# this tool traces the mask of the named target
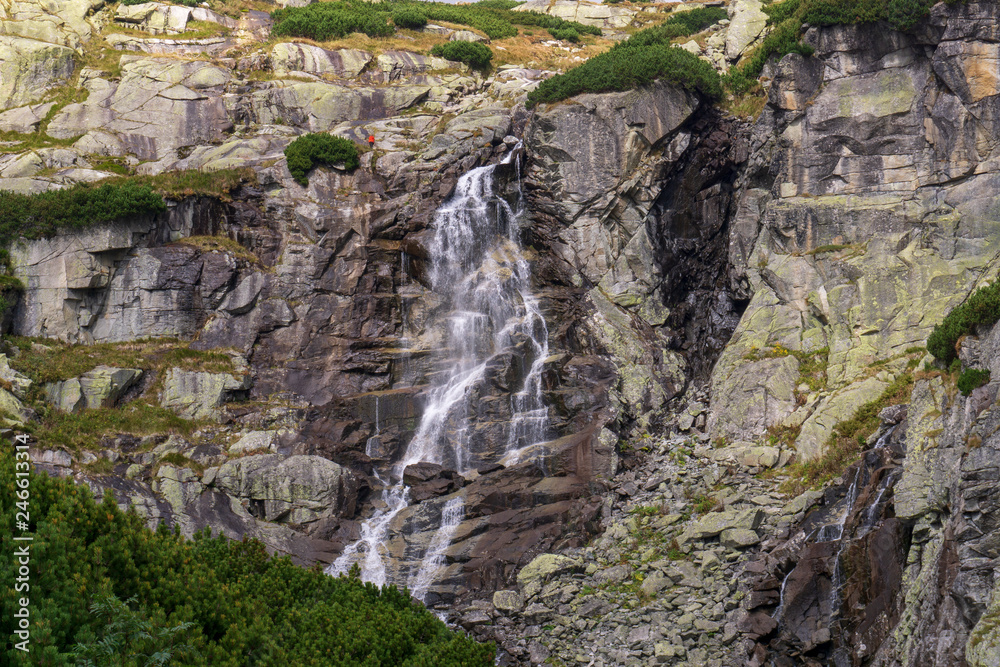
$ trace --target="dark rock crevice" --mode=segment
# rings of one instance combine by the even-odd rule
[[[737,181],[748,157],[750,129],[747,124],[721,114],[715,109],[694,116],[683,130],[692,134],[691,142],[680,159],[668,165],[662,177],[662,188],[645,223],[655,250],[655,260],[661,276],[660,294],[670,313],[667,323],[672,330],[671,345],[684,353],[690,367],[692,379],[704,380],[735,329],[748,301],[730,290],[732,268],[729,261],[730,221],[736,214],[738,198]]]

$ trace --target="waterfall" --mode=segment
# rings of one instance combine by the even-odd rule
[[[427,550],[418,572],[407,583],[413,597],[423,601],[433,580],[436,574],[444,565],[446,548],[451,545],[451,540],[464,516],[464,501],[460,496],[449,500],[444,506],[441,515],[440,527],[435,534]]]
[[[476,168],[459,178],[453,195],[436,212],[433,225],[434,234],[427,248],[430,259],[429,276],[432,290],[446,299],[441,332],[445,369],[427,392],[422,418],[403,456],[383,473],[374,473],[383,484],[382,499],[385,504],[362,525],[360,539],[348,547],[326,572],[343,575],[355,561],[360,564],[363,580],[386,584],[386,566],[380,551],[395,517],[410,504],[408,491],[402,480],[406,466],[425,461],[466,473],[511,454],[515,461],[520,451],[545,439],[549,416],[542,397],[542,372],[548,353],[548,330],[537,299],[530,290],[530,265],[520,245],[521,198],[515,208],[494,192],[494,166]],[[422,600],[445,561],[445,553],[464,514],[464,502],[460,496],[445,502],[438,527],[419,565],[397,583],[405,581]],[[501,388],[510,378],[509,403],[502,419],[494,419],[506,433],[492,440],[476,432],[474,396],[488,389],[488,379]]]

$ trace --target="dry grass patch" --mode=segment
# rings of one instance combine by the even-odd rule
[[[157,371],[172,367],[179,367],[185,370],[216,372],[231,372],[235,370],[230,356],[224,352],[192,350],[188,348],[189,343],[175,339],[148,339],[124,343],[105,343],[90,345],[70,344],[55,340],[19,337],[6,337],[7,342],[18,348],[19,354],[9,360],[12,367],[32,379],[35,384],[34,389],[40,391],[41,385],[77,377],[101,365]]]
[[[228,35],[231,30],[217,23],[206,21],[188,21],[184,32],[176,34],[154,34],[141,30],[121,25],[116,23],[108,25],[104,30],[104,34],[122,34],[142,39],[195,40]]]
[[[235,240],[225,236],[193,236],[178,240],[178,244],[188,245],[196,248],[203,252],[224,252],[232,255],[237,259],[255,265],[261,264],[259,258],[248,249]]]
[[[615,43],[610,40],[591,36],[581,36],[581,41],[577,44],[553,47],[542,43],[554,40],[544,29],[536,28],[528,35],[523,30],[515,37],[495,41],[490,45],[494,53],[493,66],[515,65],[539,69],[564,71],[580,65],[587,60],[607,50]]]

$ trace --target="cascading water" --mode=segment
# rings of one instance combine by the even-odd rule
[[[445,560],[445,552],[464,516],[464,500],[459,496],[448,501],[443,508],[439,528],[433,538],[417,573],[408,580],[407,584],[413,597],[423,600],[438,571],[443,567]]]
[[[350,545],[326,572],[337,575],[345,572],[358,561],[363,579],[381,585],[386,583],[386,567],[380,548],[388,536],[390,524],[411,501],[402,477],[407,466],[425,461],[464,472],[513,454],[545,439],[549,413],[542,400],[542,371],[548,352],[548,331],[536,297],[530,291],[530,266],[519,243],[520,196],[515,208],[494,192],[494,166],[476,168],[461,177],[451,198],[436,212],[433,238],[428,245],[431,289],[446,299],[443,336],[448,356],[442,379],[428,391],[421,421],[403,456],[386,471],[374,473],[383,486],[383,506],[361,526],[361,539]],[[459,496],[445,503],[438,527],[422,558],[399,583],[408,583],[417,599],[423,599],[444,564],[446,550],[464,515],[464,503]],[[470,398],[505,366],[520,382],[509,388],[509,409],[503,418],[504,437],[488,438],[477,432]]]
[[[902,453],[895,437],[897,426],[893,425],[884,431],[871,449],[866,451],[851,472],[844,498],[826,512],[827,521],[802,534],[795,565],[781,580],[778,595],[778,605],[772,617],[779,625],[781,639],[810,657],[803,664],[822,664],[831,667],[850,667],[861,662],[859,656],[867,647],[850,639],[860,626],[858,606],[858,599],[870,594],[865,578],[872,573],[857,555],[868,551],[861,547],[873,538],[881,539],[879,548],[888,552],[884,545],[894,545],[892,518],[892,491],[902,472],[899,464]],[[777,652],[786,654],[791,650],[787,646]]]

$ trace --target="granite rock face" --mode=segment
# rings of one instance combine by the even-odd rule
[[[910,36],[869,26],[811,29],[804,39],[817,50],[812,59],[790,54],[777,66],[768,106],[753,132],[751,143],[757,147],[737,185],[757,179],[757,186],[740,188],[730,241],[731,285],[750,301],[739,325],[713,372],[712,435],[730,440],[759,435],[768,427],[802,427],[800,454],[807,459],[822,455],[829,431],[906,370],[898,355],[877,378],[870,379],[869,365],[923,344],[932,327],[990,270],[1000,228],[991,202],[997,187],[995,146],[975,140],[968,123],[991,122],[1000,97],[986,89],[962,58],[977,47],[975,26],[988,24],[996,9],[982,4],[950,9],[935,7],[925,33]],[[733,418],[748,397],[742,380],[761,356],[789,354],[826,360],[821,383],[808,386],[795,380],[794,397],[785,388],[780,398],[789,407],[763,420]]]

